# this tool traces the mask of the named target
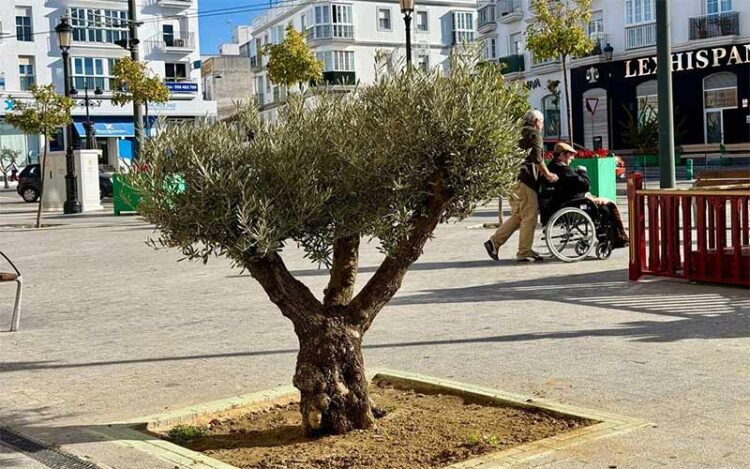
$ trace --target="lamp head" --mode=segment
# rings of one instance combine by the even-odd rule
[[[612,47],[610,43],[606,43],[608,44],[603,48],[604,56],[607,61],[611,61],[612,60],[614,48]]]
[[[58,43],[61,50],[66,51],[71,47],[72,39],[72,35],[73,29],[70,24],[67,17],[64,16],[60,18],[60,23],[55,27],[55,31],[58,39]]]
[[[413,12],[414,10],[414,0],[399,0],[399,3],[401,10],[402,13]]]

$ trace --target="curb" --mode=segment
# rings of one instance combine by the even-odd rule
[[[541,409],[559,416],[581,418],[598,421],[599,423],[541,440],[485,455],[448,466],[444,469],[495,469],[507,467],[552,453],[561,449],[652,425],[648,422],[612,413],[572,406],[483,387],[406,372],[380,368],[367,373],[369,380],[383,379],[388,381],[397,388],[440,393],[467,397],[472,399],[528,409]],[[204,469],[238,469],[233,466],[161,439],[149,430],[194,420],[199,417],[244,407],[266,407],[271,404],[289,403],[298,400],[299,392],[292,386],[283,386],[271,389],[196,405],[173,411],[151,415],[104,426],[88,427],[85,431],[112,442],[141,451],[173,464],[179,468]]]

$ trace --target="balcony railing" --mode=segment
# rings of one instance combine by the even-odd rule
[[[689,36],[690,40],[694,40],[740,34],[739,12],[728,12],[697,17],[689,18]]]
[[[587,57],[601,55],[605,46],[610,42],[608,34],[601,32],[597,33],[592,33],[588,36],[594,41],[594,45],[591,51],[586,55]]]
[[[522,4],[521,0],[498,0],[496,11],[496,21],[502,23],[511,23],[520,20],[523,16]]]
[[[625,50],[654,46],[656,43],[656,23],[649,23],[641,25],[626,27],[625,32],[626,37],[625,44]]]
[[[525,69],[525,59],[523,54],[519,54],[502,57],[497,59],[497,63],[505,66],[501,69],[503,74],[519,72],[523,72]]]
[[[158,0],[158,4],[163,7],[180,8],[187,8],[193,4],[193,0]]]
[[[310,41],[325,39],[354,39],[354,26],[351,24],[317,24],[307,29],[307,40]]]
[[[195,49],[195,37],[194,33],[178,32],[171,34],[162,33],[158,34],[153,38],[150,41],[155,47],[163,52],[189,52]]]
[[[481,29],[485,27],[494,25],[496,23],[495,18],[495,5],[491,3],[481,7],[478,11],[478,28]]]

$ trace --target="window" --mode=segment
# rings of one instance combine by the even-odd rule
[[[650,80],[637,85],[636,89],[638,112],[638,120],[639,124],[647,120],[650,120],[656,118],[658,111],[658,101],[657,80]]]
[[[304,14],[302,14],[300,18],[300,31],[302,31],[304,33],[306,29],[306,15]]]
[[[324,72],[351,72],[355,71],[354,58],[354,51],[327,51],[325,52],[320,52],[316,54],[316,58],[324,63]]]
[[[35,84],[34,61],[34,57],[19,56],[19,67],[20,89],[26,91],[30,89],[31,85]]]
[[[266,90],[266,94],[267,93],[271,92],[271,82],[270,77],[265,77]]]
[[[625,2],[626,24],[636,24],[647,23],[655,21],[655,0],[626,0]]]
[[[114,67],[115,59],[97,58],[85,57],[87,58],[73,58],[73,74],[72,72],[73,86],[77,89],[82,90],[87,87],[92,90],[98,87],[102,90],[111,90],[112,86],[113,78],[111,73]]]
[[[524,50],[523,45],[523,33],[516,33],[509,36],[509,49],[511,55],[522,55]]]
[[[391,18],[391,8],[377,8],[378,30],[381,31],[392,31]]]
[[[416,28],[417,32],[429,32],[428,12],[426,11],[416,11]]]
[[[165,63],[165,81],[170,82],[182,82],[187,81],[187,63]]]
[[[76,8],[71,8],[69,11],[70,21],[73,28],[73,41],[79,42],[100,43],[111,43],[128,37],[128,15],[126,10],[111,10]]]
[[[271,29],[271,40],[272,44],[278,44],[282,42],[284,38],[284,27],[282,26],[276,26]]]
[[[31,13],[31,8],[16,8],[16,38],[18,41],[31,42],[33,41],[33,33]]]
[[[486,59],[492,60],[497,58],[496,43],[496,38],[490,38],[485,41],[484,48],[484,55]]]
[[[542,99],[542,103],[544,118],[544,137],[560,137],[561,133],[561,123],[559,102],[560,96],[551,94],[546,96]]]
[[[417,68],[425,73],[429,71],[429,56],[427,55],[421,55],[417,57],[416,64]]]
[[[592,13],[591,18],[588,24],[587,31],[589,37],[596,38],[604,32],[603,11],[597,11]]]
[[[166,25],[162,25],[162,31],[163,35],[162,38],[166,47],[175,47],[175,38],[174,25],[168,24],[164,24]]]
[[[352,5],[334,4],[325,4],[315,6],[312,10],[314,24],[308,31],[307,40],[339,38],[354,38],[354,31],[352,9]]]
[[[474,37],[474,29],[473,12],[453,12],[453,44],[460,44],[473,41]]]
[[[706,109],[712,108],[716,109],[737,108],[738,104],[737,83],[737,78],[735,74],[728,72],[722,72],[707,77],[704,81],[704,105]]]
[[[728,12],[732,10],[732,4],[731,0],[707,0],[707,13],[710,15],[724,13]]]

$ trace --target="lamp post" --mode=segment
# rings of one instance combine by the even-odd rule
[[[86,131],[86,148],[90,150],[97,149],[97,146],[95,140],[95,130],[93,124],[90,119],[90,106],[93,99],[89,97],[89,92],[88,81],[86,81],[84,88],[84,104],[86,111],[86,120],[84,123],[84,127]],[[97,86],[94,91],[94,96],[101,96],[104,92]],[[78,89],[73,88],[70,92],[71,95],[78,95]]]
[[[412,14],[414,10],[414,0],[399,0],[399,4],[401,8],[401,12],[404,14],[404,18],[406,38],[406,58],[407,68],[411,68],[412,62],[411,39],[411,28]]]
[[[63,206],[64,214],[74,214],[81,213],[82,209],[81,203],[78,197],[77,177],[75,167],[72,142],[73,138],[73,125],[72,122],[67,126],[66,133],[66,138],[67,142],[66,149],[66,200]],[[69,51],[72,41],[72,28],[69,23],[67,17],[62,17],[59,24],[55,28],[59,46],[61,50],[63,63],[64,95],[70,98],[70,74]]]

